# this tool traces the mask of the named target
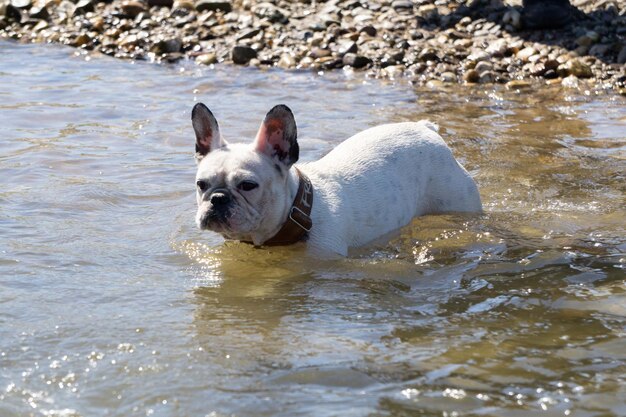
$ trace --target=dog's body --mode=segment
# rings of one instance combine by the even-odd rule
[[[455,159],[433,124],[423,121],[378,126],[359,133],[343,142],[320,160],[297,166],[309,178],[313,189],[313,201],[311,213],[312,227],[307,236],[307,246],[311,251],[335,253],[346,256],[349,248],[361,246],[383,235],[406,225],[416,216],[448,212],[481,212],[481,203],[477,187],[472,178]],[[196,147],[199,163],[197,176],[198,190],[198,226],[221,233],[226,238],[248,241],[260,246],[277,233],[288,217],[300,183],[299,175],[292,166],[298,158],[295,121],[289,108],[278,105],[267,114],[253,145],[228,145],[222,140],[216,120],[204,105],[198,104],[192,115],[197,140]]]

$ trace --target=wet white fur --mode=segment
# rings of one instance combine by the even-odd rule
[[[298,166],[310,178],[314,187],[314,201],[312,214],[313,226],[307,245],[313,250],[331,251],[345,256],[349,248],[361,246],[387,233],[406,225],[416,216],[448,212],[480,212],[482,208],[477,186],[465,169],[456,161],[450,149],[436,131],[437,126],[427,121],[421,121],[377,126],[358,133],[342,143],[320,160]]]

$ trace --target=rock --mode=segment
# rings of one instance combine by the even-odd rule
[[[521,14],[515,9],[509,9],[504,15],[502,20],[504,24],[506,24],[511,25],[514,29],[518,29],[518,30],[522,27],[521,20]]]
[[[437,19],[439,15],[439,14],[438,10],[436,6],[432,4],[427,4],[429,5],[423,5],[418,8],[418,10],[417,15],[421,17],[427,21],[432,21]]]
[[[272,23],[287,23],[289,14],[286,10],[282,9],[271,3],[267,2],[263,2],[255,5],[251,9],[254,14],[260,18],[266,19]]]
[[[511,89],[522,89],[531,87],[531,83],[525,80],[512,80],[506,83],[506,88]]]
[[[215,54],[213,53],[206,53],[201,55],[197,56],[195,60],[197,64],[204,65],[209,65],[213,64],[217,62],[217,58]]]
[[[394,0],[391,4],[391,6],[394,10],[399,11],[408,11],[413,9],[413,4],[411,1],[407,0]]]
[[[480,79],[480,75],[476,70],[472,69],[471,69],[464,73],[463,78],[465,82],[470,83],[478,83]]]
[[[357,69],[365,67],[371,64],[373,62],[369,58],[352,53],[348,53],[343,56],[343,64]]]
[[[344,40],[337,43],[337,51],[340,56],[342,56],[346,54],[347,53],[356,53],[358,49],[357,45],[355,42],[348,40]]]
[[[140,1],[132,0],[127,0],[122,3],[121,8],[122,12],[129,17],[134,19],[138,15],[143,12],[147,10],[145,3]]]
[[[418,59],[423,62],[426,61],[439,61],[440,59],[435,49],[431,48],[426,48],[419,52]]]
[[[256,36],[260,33],[261,33],[261,30],[257,28],[258,29],[253,29],[248,31],[244,31],[237,39],[239,41],[252,38]]]
[[[296,62],[295,58],[292,54],[288,53],[283,53],[280,58],[278,62],[279,67],[288,69],[296,66]]]
[[[594,42],[591,38],[586,35],[585,35],[578,37],[575,41],[577,45],[582,46],[588,47],[594,43]]]
[[[149,7],[169,7],[169,8],[173,7],[174,0],[147,0],[147,3]]]
[[[571,75],[564,78],[561,83],[563,87],[570,88],[578,88],[579,86],[579,82],[578,78],[572,75]]]
[[[604,56],[611,48],[611,45],[607,44],[595,44],[595,45],[591,47],[588,53],[590,55],[598,57]]]
[[[448,71],[441,74],[441,80],[446,83],[456,82],[457,79],[455,74],[452,72]]]
[[[487,71],[480,73],[479,79],[479,83],[484,84],[492,83],[495,81],[496,77],[495,73],[491,71]]]
[[[94,10],[94,0],[81,0],[77,2],[74,10],[74,14],[84,14],[88,12],[93,12]]]
[[[617,58],[617,62],[618,64],[622,64],[626,63],[626,45],[624,46],[623,46],[618,54]]]
[[[181,39],[177,38],[167,39],[161,40],[154,44],[150,49],[150,51],[158,55],[164,54],[175,53],[180,52],[182,47],[182,43]]]
[[[591,67],[579,60],[571,60],[567,65],[568,71],[569,69],[569,74],[576,76],[578,78],[589,78],[593,76],[593,73]]]
[[[375,37],[377,33],[377,29],[373,26],[371,25],[367,25],[360,29],[361,34],[362,33],[366,33],[366,34],[371,37]]]
[[[626,88],[620,88],[618,91],[619,94],[623,96],[626,96]]]
[[[196,2],[195,7],[196,11],[200,12],[209,11],[217,11],[219,10],[225,13],[231,12],[233,8],[231,3],[227,1],[202,0]]]
[[[525,62],[527,62],[529,58],[537,53],[537,51],[532,47],[527,47],[517,52],[516,57],[517,58]]]
[[[32,4],[31,0],[12,0],[8,3],[12,6],[17,9],[25,9],[30,8]]]
[[[89,35],[85,34],[79,34],[74,40],[72,43],[73,46],[80,47],[86,45],[92,41],[91,37]]]
[[[231,57],[234,63],[239,65],[243,65],[247,64],[252,59],[257,57],[257,52],[253,48],[246,46],[235,46],[231,52]]]
[[[183,16],[189,14],[186,12],[195,10],[195,3],[191,0],[174,0],[172,7],[172,15],[177,16]]]
[[[483,73],[483,72],[492,70],[493,69],[493,65],[489,62],[485,61],[479,61],[474,68],[479,74]]]
[[[318,48],[320,47],[316,47],[311,50],[311,51],[309,55],[313,58],[316,59],[328,57],[331,55],[331,51],[326,49]]]
[[[47,20],[50,18],[50,14],[45,6],[40,6],[42,7],[34,6],[36,7],[32,7],[29,11],[29,15],[31,18],[43,20]]]

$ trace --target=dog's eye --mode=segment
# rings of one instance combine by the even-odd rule
[[[256,182],[248,181],[241,181],[243,182],[239,183],[238,188],[243,191],[249,191],[258,187],[258,184],[254,183]]]
[[[196,183],[196,184],[200,191],[204,192],[205,191],[209,188],[209,183],[203,180],[198,180]]]

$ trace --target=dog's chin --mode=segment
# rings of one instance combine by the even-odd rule
[[[247,221],[238,221],[235,217],[221,218],[212,218],[214,216],[206,215],[197,218],[197,226],[202,230],[206,230],[218,233],[227,239],[238,240],[246,240],[250,234],[254,231],[254,227]]]

